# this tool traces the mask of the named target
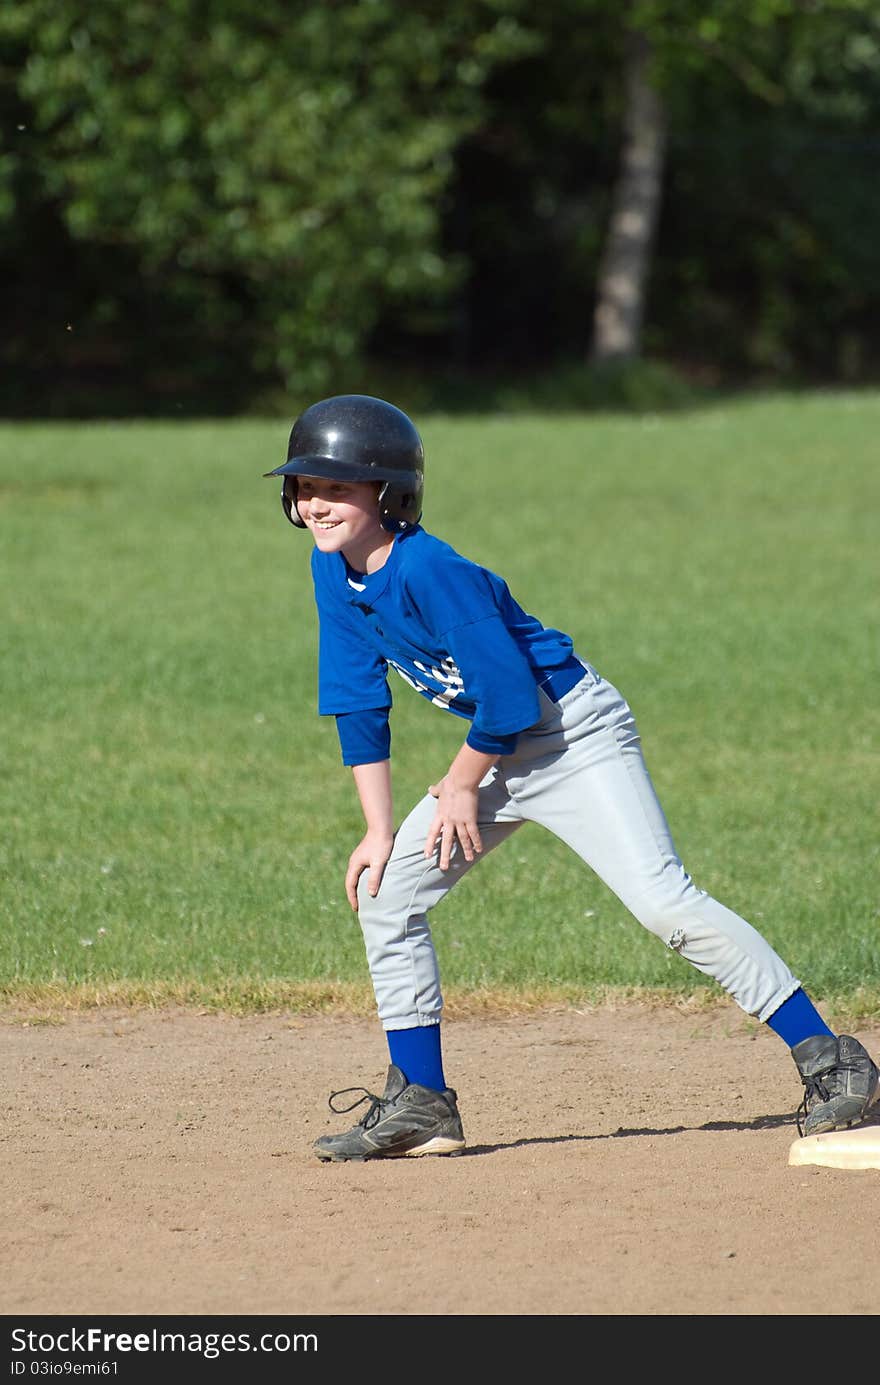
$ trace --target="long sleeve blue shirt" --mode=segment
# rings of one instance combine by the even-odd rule
[[[354,573],[341,553],[312,552],[312,569],[319,620],[319,714],[336,716],[344,764],[371,763],[389,757],[388,713],[393,701],[387,675],[391,668],[426,699],[472,723],[466,739],[473,748],[497,755],[513,751],[518,733],[537,722],[540,714],[537,686],[546,673],[575,663],[571,637],[544,625],[521,608],[500,576],[457,553],[451,546],[417,526],[396,537],[384,567],[369,575]]]

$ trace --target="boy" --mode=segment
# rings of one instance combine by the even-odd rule
[[[572,847],[641,922],[699,970],[716,979],[742,1009],[766,1023],[790,1048],[805,1089],[797,1119],[802,1136],[843,1128],[861,1122],[878,1093],[878,1068],[858,1041],[829,1029],[788,967],[752,926],[694,885],[678,857],[644,761],[632,712],[621,694],[573,650],[571,638],[523,612],[500,577],[465,558],[420,527],[425,454],[413,422],[391,403],[366,395],[340,395],[313,404],[293,423],[286,463],[265,475],[283,476],[282,505],[290,523],[313,534],[312,571],[319,618],[319,714],[335,715],[344,762],[352,768],[367,830],[348,861],[345,885],[351,907],[357,911],[390,1062],[383,1096],[355,1087],[331,1094],[330,1108],[338,1113],[368,1107],[352,1130],[317,1139],[314,1150],[323,1162],[452,1153],[465,1146],[456,1093],[445,1084],[440,1035],[442,1000],[428,913],[476,861],[527,821],[540,822]],[[389,666],[428,699],[469,722],[466,738],[448,769],[395,832],[390,778]],[[346,1106],[333,1103],[348,1093],[355,1098]]]

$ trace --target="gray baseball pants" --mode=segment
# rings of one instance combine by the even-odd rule
[[[400,825],[376,898],[367,895],[365,871],[359,885],[359,916],[380,1020],[386,1030],[431,1025],[441,1020],[442,1000],[438,966],[428,915],[463,875],[528,820],[543,825],[571,847],[643,925],[702,972],[714,978],[744,1011],[764,1022],[801,985],[778,955],[748,922],[695,886],[678,856],[646,766],[632,710],[617,689],[585,663],[585,677],[556,703],[539,690],[542,719],[519,737],[515,753],[501,758],[479,786],[479,822],[484,852],[469,864],[457,846],[446,872],[424,854],[424,843],[436,810],[436,799],[427,794]]]

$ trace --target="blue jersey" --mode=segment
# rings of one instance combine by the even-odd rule
[[[390,668],[425,698],[472,723],[467,739],[474,748],[491,753],[512,753],[519,733],[540,719],[537,685],[561,676],[570,687],[584,672],[568,635],[543,625],[519,606],[501,577],[457,553],[451,546],[416,526],[396,537],[384,567],[369,575],[354,573],[341,553],[312,552],[312,569],[319,620],[319,714],[336,716],[345,764],[367,763],[388,757],[389,749],[388,713],[393,701],[387,675]]]

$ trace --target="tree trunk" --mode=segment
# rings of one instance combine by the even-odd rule
[[[666,140],[666,117],[662,99],[650,81],[651,45],[644,35],[631,31],[627,43],[625,71],[625,102],[621,163],[613,193],[610,223],[598,273],[591,356],[594,361],[623,360],[639,356],[644,302],[653,238],[659,209]]]

